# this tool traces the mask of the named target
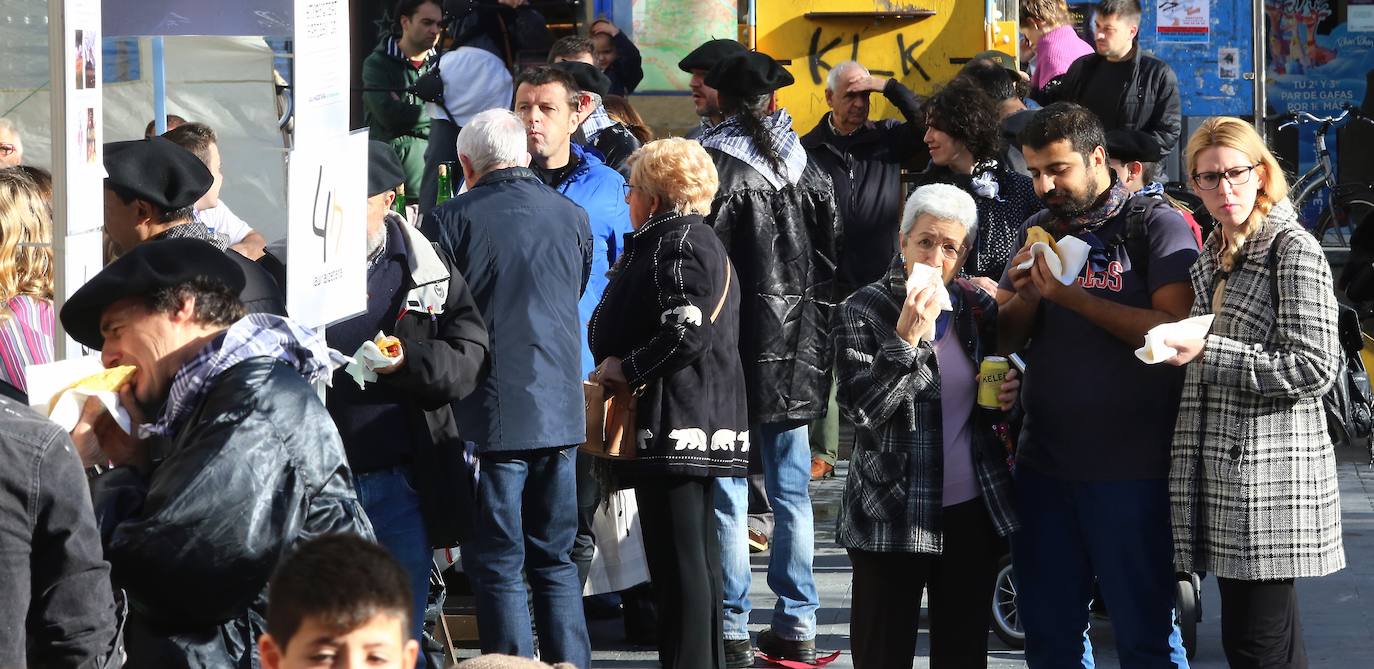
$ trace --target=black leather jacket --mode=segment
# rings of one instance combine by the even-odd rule
[[[723,242],[738,274],[742,295],[740,310],[740,356],[745,370],[751,424],[812,420],[826,413],[831,380],[831,316],[837,299],[836,268],[841,230],[831,179],[810,159],[798,183],[775,189],[753,166],[715,149],[707,149],[716,165],[720,184],[707,220]]]
[[[240,362],[211,380],[207,394],[177,435],[149,444],[156,463],[147,477],[131,468],[119,467],[92,480],[91,489],[114,584],[128,593],[131,610],[125,638],[129,668],[257,667],[256,641],[265,630],[266,585],[279,560],[300,542],[328,533],[347,532],[372,538],[372,529],[356,497],[339,434],[314,390],[292,367],[271,357],[259,357]]]
[[[1123,90],[1119,105],[1123,127],[1143,131],[1156,138],[1166,156],[1176,145],[1181,133],[1181,101],[1176,76],[1170,66],[1162,60],[1142,53],[1138,44],[1133,51],[1130,78]],[[1061,101],[1078,102],[1095,93],[1086,89],[1093,82],[1095,70],[1105,62],[1105,58],[1098,54],[1090,54],[1080,58],[1071,65],[1067,72],[1046,88],[1042,96],[1044,104]]]

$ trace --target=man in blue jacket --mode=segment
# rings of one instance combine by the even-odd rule
[[[476,442],[480,468],[472,539],[463,546],[464,569],[473,582],[482,652],[534,657],[525,576],[530,585],[541,660],[589,666],[590,654],[577,571],[570,558],[578,520],[567,501],[575,495],[575,446],[586,440],[579,354],[582,324],[577,305],[592,267],[592,235],[585,211],[544,185],[529,167],[525,125],[508,110],[488,110],[475,115],[458,135],[458,156],[469,191],[437,207],[425,221],[424,232],[452,257],[454,269],[465,277],[492,341],[487,373],[472,393],[454,404],[454,416],[468,440]]]
[[[592,230],[593,248],[591,276],[579,305],[579,324],[582,335],[581,367],[584,378],[597,367],[587,346],[586,327],[608,283],[607,271],[620,255],[622,236],[632,231],[625,196],[625,180],[618,172],[605,164],[597,154],[571,140],[584,118],[595,109],[571,72],[555,67],[542,67],[525,71],[516,78],[515,112],[526,124],[532,169],[544,183],[557,190],[585,210]],[[591,456],[580,454],[577,470],[579,524],[573,558],[578,567],[581,580],[585,582],[594,552],[594,537],[591,531],[591,521],[597,501],[597,487],[591,473]]]

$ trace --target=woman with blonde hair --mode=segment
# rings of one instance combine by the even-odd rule
[[[25,365],[50,362],[53,356],[54,317],[53,306],[53,251],[51,245],[51,218],[49,206],[35,181],[17,168],[0,169],[0,380],[26,393]]]
[[[1231,667],[1307,667],[1293,579],[1322,576],[1345,567],[1334,456],[1323,409],[1323,396],[1339,376],[1341,361],[1337,333],[1337,306],[1329,267],[1317,240],[1299,225],[1280,166],[1253,128],[1237,118],[1218,117],[1205,120],[1186,145],[1186,159],[1191,181],[1217,223],[1190,275],[1196,296],[1191,315],[1215,315],[1209,330],[1202,338],[1165,341],[1179,351],[1168,363],[1188,366],[1173,446],[1170,487],[1177,568],[1216,574],[1222,601],[1222,643]]]
[[[619,464],[618,474],[635,487],[648,565],[660,616],[659,659],[665,669],[724,668],[721,554],[714,510],[714,478],[746,476],[750,444],[744,373],[738,350],[740,290],[725,249],[713,230],[702,222],[719,183],[712,159],[697,142],[676,138],[650,142],[631,156],[627,197],[633,229],[588,328],[589,346],[599,365],[589,378],[617,391],[633,390],[637,397],[635,459]]]

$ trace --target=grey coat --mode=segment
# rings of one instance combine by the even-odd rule
[[[1201,356],[1189,364],[1173,444],[1170,487],[1177,568],[1210,572],[1220,577],[1245,580],[1266,580],[1327,575],[1343,567],[1340,508],[1333,450],[1326,428],[1321,399],[1336,378],[1339,368],[1336,304],[1329,267],[1317,241],[1309,234],[1285,234],[1278,255],[1278,309],[1271,305],[1267,252],[1279,228],[1290,228],[1303,233],[1287,200],[1275,206],[1264,226],[1243,245],[1240,261],[1227,280],[1225,294]],[[1221,230],[1212,233],[1190,275],[1196,296],[1191,315],[1211,314],[1212,295],[1219,277],[1215,258]]]

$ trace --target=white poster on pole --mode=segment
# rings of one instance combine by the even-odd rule
[[[72,235],[101,228],[103,219],[103,151],[101,93],[101,75],[100,2],[96,0],[66,0],[65,7],[64,85],[65,91],[65,167],[67,178],[67,234]]]
[[[349,130],[349,96],[351,55],[349,49],[348,5],[347,0],[296,0],[294,20],[294,146],[300,148],[311,144],[340,142]]]
[[[294,149],[290,154],[288,172],[287,309],[292,318],[309,327],[323,327],[366,311],[366,172],[368,144],[366,131],[358,131],[333,147],[315,146]]]

